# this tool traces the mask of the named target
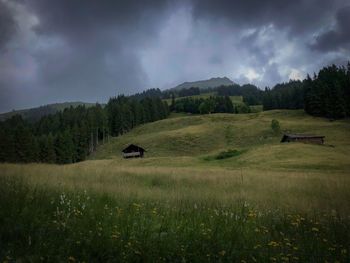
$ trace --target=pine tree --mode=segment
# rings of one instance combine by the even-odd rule
[[[55,163],[56,161],[55,143],[55,139],[53,135],[50,132],[49,135],[47,137],[47,152],[46,161],[49,163]]]
[[[72,137],[69,130],[65,130],[63,133],[59,133],[56,139],[55,145],[56,157],[57,163],[62,164],[72,163],[73,162],[74,148]]]
[[[173,92],[171,95],[171,102],[170,111],[174,111],[175,109],[175,96]]]

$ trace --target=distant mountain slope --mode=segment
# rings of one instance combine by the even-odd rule
[[[173,88],[172,89],[172,90],[176,90],[187,89],[193,87],[197,87],[201,89],[203,89],[212,87],[227,86],[232,85],[235,83],[226,77],[218,77],[216,78],[212,78],[207,80],[203,80],[191,82],[185,82]]]
[[[75,102],[66,102],[62,103],[55,103],[33,108],[20,110],[16,110],[9,112],[0,114],[0,121],[10,118],[15,115],[19,114],[25,119],[30,121],[34,121],[38,120],[42,117],[47,115],[56,113],[58,111],[62,110],[71,106],[75,107],[80,105],[84,105],[88,107],[95,105],[95,103]]]

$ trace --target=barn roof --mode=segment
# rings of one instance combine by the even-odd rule
[[[284,134],[284,136],[291,138],[324,138],[325,136],[318,135],[302,134]]]
[[[124,152],[124,153],[129,151],[132,150],[140,150],[145,152],[147,151],[143,148],[139,146],[134,144],[131,144],[129,145],[121,151]]]
[[[322,138],[322,139],[326,136],[318,135],[302,134],[284,134],[281,140],[281,142],[283,142],[287,139],[289,138],[292,139],[317,139],[315,138],[319,139]]]

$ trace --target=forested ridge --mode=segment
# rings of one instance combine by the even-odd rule
[[[110,135],[115,136],[121,135],[136,126],[141,124],[158,120],[167,117],[169,113],[168,106],[158,98],[146,98],[141,100],[137,100],[122,96],[118,96],[110,99],[107,105],[103,108],[98,104],[92,107],[86,108],[85,106],[71,107],[57,113],[42,117],[39,121],[33,123],[25,120],[19,115],[14,116],[6,121],[0,123],[0,162],[37,162],[58,163],[60,164],[78,162],[86,159],[89,154],[96,150],[99,144],[102,144],[108,141]]]
[[[151,89],[128,97],[124,96],[112,97],[104,108],[98,104],[92,107],[79,106],[67,108],[62,111],[42,117],[37,122],[29,121],[17,115],[0,123],[0,162],[23,162],[71,163],[81,161],[97,149],[98,145],[107,142],[110,136],[120,136],[138,125],[166,118],[170,111],[198,114],[219,113],[250,113],[249,105],[263,105],[263,110],[280,109],[304,109],[308,114],[336,119],[350,116],[350,62],[346,67],[338,67],[334,65],[323,68],[311,78],[309,74],[304,81],[291,81],[275,85],[272,89],[268,88],[261,90],[252,84],[224,86],[202,89],[197,87],[181,90],[167,90]],[[243,104],[237,105],[232,103],[230,96],[243,96]],[[205,98],[195,97],[203,93],[210,93],[214,95]],[[163,99],[171,99],[170,105]]]

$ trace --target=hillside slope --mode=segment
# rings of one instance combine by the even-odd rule
[[[201,89],[217,87],[222,86],[227,86],[232,85],[235,83],[226,77],[218,77],[216,78],[212,78],[207,80],[203,80],[191,82],[185,82],[171,89],[172,90],[176,90],[187,89],[193,87],[197,87]]]
[[[199,165],[205,167],[209,166],[244,167],[290,169],[311,169],[350,170],[350,162],[349,158],[350,150],[350,121],[346,120],[331,122],[325,119],[312,117],[302,111],[282,110],[275,110],[266,112],[247,114],[217,114],[177,117],[159,121],[137,127],[129,133],[111,140],[108,144],[101,146],[91,159],[117,158],[124,164],[129,165],[186,166]],[[271,130],[270,125],[272,119],[279,120],[282,130],[286,132],[326,135],[326,144],[322,146],[296,143],[280,144],[281,135],[274,135]],[[123,148],[130,143],[138,144],[147,149],[146,158],[137,160],[123,160],[120,153]],[[235,149],[239,151],[240,155],[219,161],[214,158],[217,154],[228,149]]]

